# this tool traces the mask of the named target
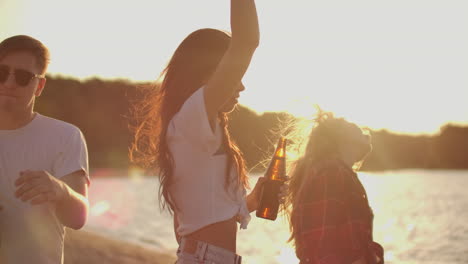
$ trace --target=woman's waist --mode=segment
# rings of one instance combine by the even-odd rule
[[[204,194],[196,193],[181,195],[170,194],[175,202],[176,211],[180,212],[178,216],[179,223],[184,226],[194,226],[198,228],[233,217],[235,215],[243,212],[242,208],[246,206],[246,202],[244,197],[229,197],[227,194],[207,195],[206,192]]]
[[[213,223],[203,227],[183,237],[194,240],[202,241],[212,245],[220,247],[226,249],[235,253],[236,251],[237,222],[237,216],[235,216],[226,220]]]

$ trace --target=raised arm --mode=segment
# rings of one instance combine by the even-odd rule
[[[256,8],[254,0],[231,0],[231,22],[232,38],[229,46],[225,54],[214,73],[208,81],[205,90],[205,101],[208,117],[211,122],[217,118],[218,113],[225,102],[233,95],[240,85],[242,79],[249,65],[254,52],[259,44],[259,28]]]

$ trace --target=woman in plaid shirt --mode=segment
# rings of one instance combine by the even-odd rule
[[[366,193],[354,170],[357,168],[371,150],[370,136],[362,131],[358,126],[341,118],[335,118],[331,113],[320,113],[312,130],[302,155],[296,163],[291,175],[289,204],[290,208],[290,228],[292,233],[290,240],[294,242],[297,256],[302,263],[326,264],[383,264],[383,247],[373,241],[372,230],[373,214],[368,202]]]

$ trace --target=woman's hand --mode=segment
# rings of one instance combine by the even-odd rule
[[[247,196],[247,205],[250,213],[251,212],[257,210],[259,206],[261,197],[261,191],[263,187],[263,186],[267,180],[265,177],[259,177],[255,186],[251,193]],[[280,188],[280,192],[278,194],[278,200],[280,204],[284,203],[286,198],[288,194],[288,186],[285,182]]]
[[[260,203],[261,195],[261,191],[266,179],[265,177],[259,177],[256,184],[254,188],[251,192],[247,197],[246,199],[247,201],[247,205],[249,212],[256,211]]]
[[[288,186],[287,182],[289,179],[289,177],[288,176],[284,176],[286,177],[286,181],[281,185],[279,194],[278,195],[278,199],[280,204],[283,204],[285,201],[289,191],[289,184]]]

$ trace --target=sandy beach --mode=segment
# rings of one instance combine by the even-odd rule
[[[67,229],[65,244],[65,264],[103,264],[110,263],[133,264],[140,264],[144,263],[155,264],[173,264],[175,261],[175,254],[171,255],[167,253],[161,253],[142,246],[112,239],[86,231],[78,231]]]

